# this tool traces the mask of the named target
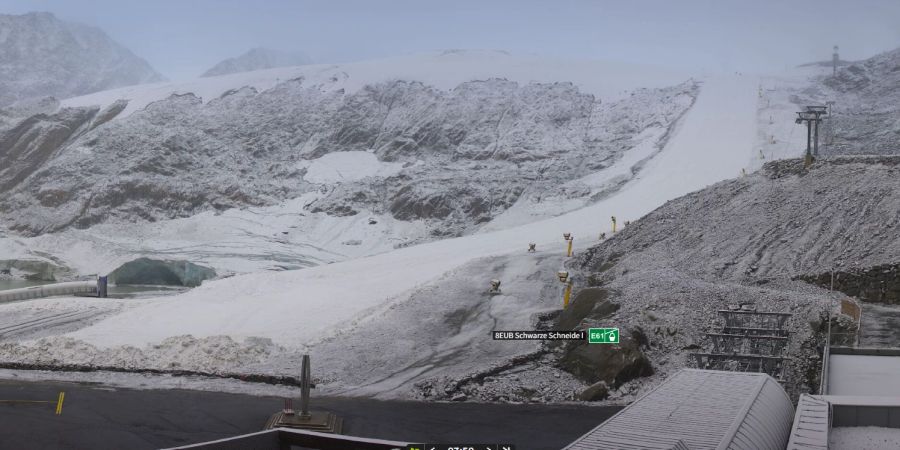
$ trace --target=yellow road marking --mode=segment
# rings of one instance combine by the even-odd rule
[[[65,392],[60,392],[58,398],[56,410],[56,415],[60,415],[61,413],[65,394],[63,393]]]
[[[52,403],[55,401],[34,400],[18,400],[0,399],[0,403],[15,404],[22,403],[35,404],[48,403]],[[56,406],[55,414],[60,415],[62,410],[65,394],[64,392],[59,392],[58,398],[55,402]]]

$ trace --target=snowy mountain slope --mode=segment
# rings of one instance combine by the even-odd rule
[[[834,100],[833,117],[823,122],[821,131],[823,146],[822,155],[861,154],[877,154],[888,155],[900,153],[898,142],[900,134],[900,67],[900,48],[840,68],[834,77],[829,72],[816,78],[814,84],[799,94],[795,100],[799,105],[823,104]]]
[[[31,248],[65,255],[68,264],[85,273],[101,273],[134,255],[162,254],[216,264],[225,272],[309,266],[384,251],[400,245],[473,232],[524,196],[562,196],[575,201],[554,210],[503,222],[513,225],[570,211],[592,201],[598,186],[611,193],[622,183],[605,186],[604,179],[639,170],[641,160],[663,145],[673,124],[690,106],[697,92],[693,82],[658,89],[637,89],[613,101],[602,101],[569,83],[519,83],[497,78],[462,83],[447,91],[415,81],[396,81],[366,85],[349,94],[333,76],[321,85],[302,77],[276,83],[261,92],[251,87],[229,89],[223,97],[205,101],[190,93],[167,97],[129,115],[135,101],[149,101],[161,92],[159,84],[116,91],[135,94],[108,104],[117,94],[101,93],[97,106],[68,107],[40,119],[47,122],[75,112],[85,116],[75,132],[55,148],[49,134],[25,123],[23,133],[9,134],[8,148],[43,148],[35,142],[48,142],[45,159],[9,174],[11,188],[0,204],[6,225],[23,234],[45,233],[40,238],[9,243],[5,248]],[[504,55],[451,53],[420,58],[424,67],[455,68],[450,78],[465,79],[464,71],[484,72],[483,61],[493,61],[497,73],[518,73],[523,60]],[[185,87],[203,86],[206,94],[283,70],[315,70],[305,67],[210,78]],[[615,69],[603,85],[607,66],[599,65],[592,85],[623,88]],[[325,226],[346,231],[330,240],[306,232]],[[347,66],[377,80],[386,73],[369,73],[381,64]],[[257,229],[241,226],[241,220],[256,221],[262,217],[278,218]],[[198,227],[214,227],[220,234],[193,233]],[[556,66],[546,66],[545,75],[561,76]],[[592,179],[573,187],[568,179]],[[644,156],[619,161],[636,150]],[[415,67],[409,59],[396,73]],[[353,231],[361,223],[366,231]]]
[[[36,97],[18,101],[0,108],[0,133],[4,132],[14,126],[24,118],[41,114],[51,115],[59,109],[60,101],[53,97]]]
[[[808,66],[762,77],[759,89],[758,128],[757,140],[760,151],[755,159],[757,169],[765,162],[796,157],[802,154],[806,146],[806,126],[796,124],[797,113],[804,105],[797,105],[798,95],[809,88],[815,78],[822,76],[827,68]]]
[[[693,274],[737,280],[771,278],[789,278],[804,274],[826,272],[832,267],[849,266],[865,267],[894,262],[900,257],[900,240],[897,236],[897,228],[900,224],[900,192],[896,188],[897,176],[900,172],[900,157],[844,157],[820,160],[806,172],[798,159],[771,162],[755,175],[720,183],[716,188],[694,193],[667,204],[631,227],[615,240],[600,246],[603,254],[633,254],[638,249],[660,260],[665,254],[665,264]],[[598,254],[594,260],[604,259]]]
[[[322,213],[310,213],[304,207],[320,194],[314,192],[272,206],[231,209],[220,212],[205,212],[187,218],[149,222],[102,224],[83,230],[74,229],[30,238],[0,235],[0,253],[6,258],[21,260],[46,260],[46,255],[53,255],[57,264],[62,264],[81,274],[106,274],[125,263],[142,256],[191,261],[214,269],[222,275],[270,270],[287,270],[331,263],[383,252],[408,244],[413,238],[426,235],[428,230],[422,221],[402,221],[364,210],[353,216],[337,217]]]
[[[336,151],[372,151],[382,161],[402,163],[404,170],[372,185],[375,179],[332,183],[327,197],[311,208],[339,215],[354,215],[359,208],[390,211],[397,219],[432,219],[439,234],[456,234],[475,223],[484,222],[516,201],[523,188],[546,190],[566,178],[577,177],[605,168],[630,149],[628,143],[648,126],[668,127],[692,101],[692,85],[641,92],[633,98],[650,97],[660,108],[640,111],[632,98],[608,105],[598,104],[569,85],[532,84],[523,86],[500,80],[465,83],[447,95],[415,83],[399,82],[373,86],[354,95],[323,94],[299,81],[282,83],[279,87],[259,94],[246,89],[205,105],[191,95],[172,97],[122,121],[104,124],[81,135],[11,190],[1,208],[7,211],[28,210],[29,215],[12,215],[8,223],[12,229],[32,234],[60,230],[73,225],[81,229],[106,220],[155,220],[187,216],[206,210],[248,205],[267,205],[317,189],[317,184],[304,179],[307,162]],[[480,186],[468,183],[469,176],[491,181]],[[617,127],[609,122],[627,117],[628,126]],[[526,174],[527,184],[511,170]],[[190,172],[191,183],[183,181]]]
[[[762,311],[779,311],[793,314],[786,327],[792,332],[786,376],[788,383],[814,390],[818,385],[815,356],[825,328],[821,315],[845,296],[798,280],[835,271],[867,271],[870,267],[900,262],[900,239],[896,238],[900,220],[900,192],[896,188],[900,167],[900,157],[823,159],[804,171],[800,158],[773,162],[751,176],[727,181],[669,202],[630,226],[617,237],[587,250],[572,267],[582,276],[610,291],[622,308],[611,318],[587,317],[586,324],[593,326],[614,321],[630,332],[639,328],[649,335],[648,355],[664,376],[689,364],[687,354],[708,343],[703,333],[714,332],[717,311],[746,303]]]
[[[388,211],[378,212],[360,207],[356,214],[348,216],[331,215],[323,211],[311,212],[309,206],[330,193],[320,189],[272,206],[228,209],[220,212],[205,212],[187,218],[149,222],[99,224],[85,230],[71,229],[30,238],[12,237],[0,240],[0,252],[16,259],[43,259],[42,254],[52,254],[81,274],[106,273],[138,256],[164,255],[168,258],[189,260],[216,268],[220,273],[280,270],[334,262],[379,253],[410,244],[430,234],[423,220],[398,220]],[[559,189],[532,190],[521,203],[479,229],[484,232],[525,223],[564,213],[589,203],[594,196],[586,180],[573,180],[583,186],[566,194],[572,183],[563,183]],[[304,177],[317,183],[358,182],[368,176],[390,174],[401,168],[402,164],[379,162],[371,152],[333,152],[315,160],[302,163],[308,171]],[[634,145],[623,158],[607,168],[591,173],[589,181],[605,188],[609,196],[639,170],[641,160],[652,156],[664,140],[664,129],[652,126],[633,139],[624,141],[623,145]],[[566,196],[557,204],[552,195]],[[547,200],[537,204],[539,194]],[[518,216],[514,211],[526,211]]]
[[[659,88],[678,84],[689,78],[690,74],[659,67],[615,62],[595,61],[557,60],[542,57],[513,55],[500,51],[462,50],[448,50],[441,52],[418,54],[336,65],[311,65],[271,69],[177,82],[159,83],[115,89],[63,100],[62,107],[107,106],[120,99],[128,100],[128,107],[117,119],[122,119],[154,102],[166,99],[173,95],[191,93],[205,101],[216,99],[228,91],[251,87],[259,92],[267,91],[283,81],[301,78],[325,91],[341,91],[350,95],[369,85],[401,80],[416,81],[446,92],[465,82],[498,78],[522,84],[535,83],[571,82],[580,90],[605,102],[624,98],[637,88]]]
[[[388,310],[392,304],[405,302],[411,294],[444,274],[477,258],[522,251],[529,241],[537,242],[540,249],[557,248],[563,252],[562,231],[574,232],[576,248],[595,241],[599,231],[608,231],[607,218],[615,213],[621,222],[636,219],[669,199],[738,173],[754,150],[756,99],[756,80],[748,77],[729,77],[706,81],[695,105],[663,151],[644,165],[642,171],[616,194],[588,207],[557,217],[500,231],[479,234],[404,248],[374,256],[290,272],[243,275],[208,283],[188,293],[166,299],[154,300],[75,333],[73,337],[105,346],[154,342],[169,336],[188,334],[199,336],[226,334],[237,337],[264,336],[294,348],[314,344],[329,336],[379,318],[378,311]],[[678,169],[679,176],[674,176],[673,167]],[[717,124],[711,132],[710,122]],[[453,301],[436,298],[432,301]]]
[[[207,77],[274,68],[304,65],[310,63],[309,58],[301,54],[285,52],[263,48],[254,48],[236,57],[226,59],[216,64],[201,75],[201,77]]]
[[[61,21],[49,13],[42,12],[19,15],[0,15],[0,107],[20,100],[35,97],[53,96],[57,98],[65,98],[122,86],[159,81],[163,79],[143,60],[112,40],[107,35],[97,28]]]

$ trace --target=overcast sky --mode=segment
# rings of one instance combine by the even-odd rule
[[[0,0],[0,13],[51,12],[63,19],[98,26],[171,79],[193,78],[221,60],[258,46],[302,52],[321,63],[344,62],[441,49],[498,49],[553,57],[628,61],[707,71],[770,71],[813,60],[830,59],[832,46],[838,44],[843,59],[862,59],[900,46],[900,0],[751,0],[739,1],[717,0],[656,1],[628,0],[440,0],[325,0],[321,1],[273,0]]]

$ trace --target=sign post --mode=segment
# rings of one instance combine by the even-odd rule
[[[619,328],[590,328],[588,335],[588,344],[619,344]]]

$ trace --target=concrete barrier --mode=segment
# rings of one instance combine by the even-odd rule
[[[98,291],[98,282],[95,280],[91,281],[82,281],[57,283],[24,288],[0,291],[0,302],[6,302],[33,299],[54,296],[84,294],[90,294],[97,295]]]

